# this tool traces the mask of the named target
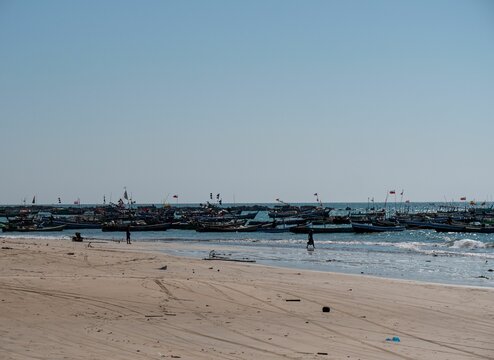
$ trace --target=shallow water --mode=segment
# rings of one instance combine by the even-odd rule
[[[169,250],[170,254],[202,258],[207,257],[211,250],[239,259],[248,258],[262,264],[294,268],[357,274],[364,274],[383,277],[452,284],[494,287],[494,234],[439,233],[429,230],[423,230],[370,234],[345,233],[341,234],[314,234],[316,250],[312,252],[305,250],[307,236],[302,234],[282,233],[199,233],[188,230],[168,230],[157,232],[136,232],[132,234],[133,241],[161,241],[195,245],[179,247],[180,250]],[[69,241],[76,230],[53,233],[3,233],[3,237],[65,238]],[[104,233],[99,230],[78,230],[84,237],[105,240],[124,240],[125,233]],[[256,219],[268,218],[266,214],[260,213]]]

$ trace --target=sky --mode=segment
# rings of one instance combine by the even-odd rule
[[[138,203],[174,202],[173,194],[183,203],[206,202],[210,193],[220,193],[224,203],[273,202],[278,198],[286,202],[312,202],[316,192],[322,202],[383,201],[390,190],[404,191],[404,197],[412,201],[452,201],[464,196],[478,200],[493,200],[494,190],[493,142],[494,128],[494,3],[488,0],[340,0],[278,0],[74,1],[0,0],[0,150],[2,167],[0,178],[0,204],[20,204],[36,195],[37,203],[70,203],[79,198],[82,203],[116,202],[126,189]]]

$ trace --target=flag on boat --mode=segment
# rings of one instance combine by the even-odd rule
[[[61,199],[62,198],[58,197],[58,203],[61,204]]]
[[[32,203],[33,204],[37,203],[36,202],[36,196],[33,196]]]
[[[78,198],[78,199],[74,201],[75,206],[76,205],[80,205],[80,198]]]
[[[172,197],[177,199],[178,197],[178,195],[172,195],[174,196]]]
[[[467,198],[465,197],[461,197],[460,200],[462,201],[466,201]]]
[[[389,190],[389,194],[396,194],[396,191],[395,190],[391,190],[390,192]]]
[[[404,192],[403,188],[400,194],[402,197],[404,193]]]
[[[124,195],[124,199],[128,200],[128,195],[126,189],[125,189],[124,193],[123,197]]]
[[[314,196],[318,196],[318,193],[314,193]]]

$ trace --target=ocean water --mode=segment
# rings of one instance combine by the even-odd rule
[[[494,287],[494,234],[456,233],[440,233],[430,230],[408,230],[401,232],[366,234],[345,233],[341,234],[314,234],[315,251],[306,251],[307,235],[287,233],[200,233],[189,230],[169,230],[157,232],[132,232],[133,243],[147,241],[181,243],[177,250],[163,250],[175,255],[199,258],[207,257],[211,250],[235,259],[251,259],[261,264],[299,269],[369,275],[381,277],[422,281],[449,284],[489,287]],[[30,237],[51,239],[62,238],[69,241],[76,230],[67,230],[56,233],[2,233],[0,237]],[[105,233],[100,230],[79,230],[83,237],[102,240],[124,240],[125,233]],[[348,206],[364,210],[367,204],[340,204],[341,210]],[[268,219],[266,212],[260,212],[255,220]],[[421,204],[421,209],[433,205]]]

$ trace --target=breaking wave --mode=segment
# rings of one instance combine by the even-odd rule
[[[469,239],[463,239],[461,240],[457,240],[452,242],[450,246],[451,248],[460,249],[468,249],[487,248],[486,243],[480,241]]]

